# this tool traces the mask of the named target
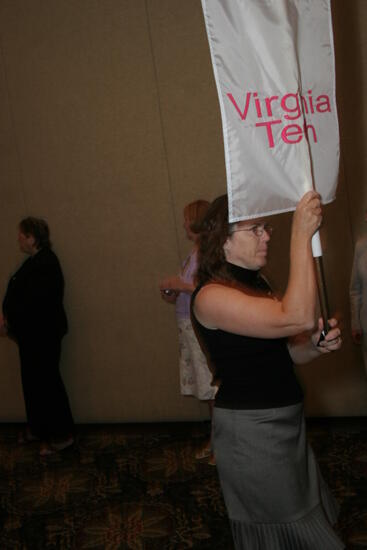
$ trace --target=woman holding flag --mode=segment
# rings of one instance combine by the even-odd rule
[[[221,382],[215,401],[213,424],[214,451],[236,550],[337,550],[345,547],[331,528],[337,517],[337,506],[319,472],[313,453],[306,441],[303,411],[303,394],[293,369],[294,363],[305,363],[319,356],[339,349],[341,343],[340,332],[335,319],[329,320],[330,330],[323,342],[319,343],[322,319],[315,329],[316,285],[310,239],[322,221],[320,196],[311,190],[300,200],[293,217],[290,250],[290,269],[287,287],[283,299],[277,300],[259,271],[267,262],[267,251],[272,229],[264,218],[228,224],[228,197],[224,195],[214,201],[204,219],[199,250],[198,286],[192,297],[192,313],[194,325],[206,347],[217,376]]]

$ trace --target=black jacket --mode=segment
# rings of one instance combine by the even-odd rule
[[[3,303],[3,314],[7,321],[9,334],[18,340],[26,337],[49,336],[62,337],[67,331],[67,320],[63,305],[64,283],[62,271],[57,256],[50,248],[42,248],[34,256],[30,256],[10,279]]]

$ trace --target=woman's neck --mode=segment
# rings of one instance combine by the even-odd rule
[[[258,272],[260,268],[251,268],[245,265],[235,261],[226,259],[228,260],[225,261],[229,264],[237,267],[243,269],[250,271]]]

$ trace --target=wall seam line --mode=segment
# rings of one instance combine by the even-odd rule
[[[169,161],[168,158],[168,152],[167,143],[164,126],[161,97],[159,85],[156,57],[154,52],[154,48],[151,25],[149,15],[149,11],[147,3],[148,0],[144,0],[148,31],[148,35],[150,44],[152,61],[156,90],[158,101],[158,113],[160,122],[163,147],[165,157],[165,161],[167,173],[170,202],[172,207],[175,229],[175,237],[179,260],[181,264],[183,260],[181,254],[178,231],[178,223],[172,186],[172,179]]]
[[[1,66],[1,70],[3,75],[5,94],[6,95],[9,109],[9,114],[10,122],[12,130],[13,142],[18,162],[18,169],[19,185],[20,189],[21,199],[25,213],[28,212],[26,196],[24,185],[24,173],[21,158],[19,145],[16,130],[14,118],[14,113],[10,95],[6,65],[5,53],[3,45],[3,40],[2,33],[0,33],[0,54],[2,61]]]
[[[172,208],[175,227],[175,237],[179,260],[182,265],[183,258],[181,254],[178,231],[178,223],[172,186],[172,179],[168,155],[167,143],[164,126],[162,107],[157,68],[156,57],[154,52],[154,48],[151,25],[149,15],[148,0],[144,0],[146,15],[149,39],[151,50],[152,62],[158,102],[158,108],[161,130],[162,140],[166,163],[170,200]],[[199,400],[197,400],[197,408],[201,419],[203,416]]]

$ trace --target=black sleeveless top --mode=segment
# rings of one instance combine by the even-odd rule
[[[293,363],[288,351],[287,338],[276,338],[272,339],[252,337],[234,334],[218,329],[209,329],[200,324],[193,311],[194,300],[201,287],[201,285],[194,290],[191,303],[192,311],[192,323],[199,340],[206,350],[220,384],[215,400],[215,407],[234,409],[263,409],[286,406],[298,403],[303,400],[303,393],[295,375]],[[228,264],[233,280],[238,283],[239,288],[245,287],[252,293],[271,296],[272,292],[268,284],[258,271],[254,271]]]

